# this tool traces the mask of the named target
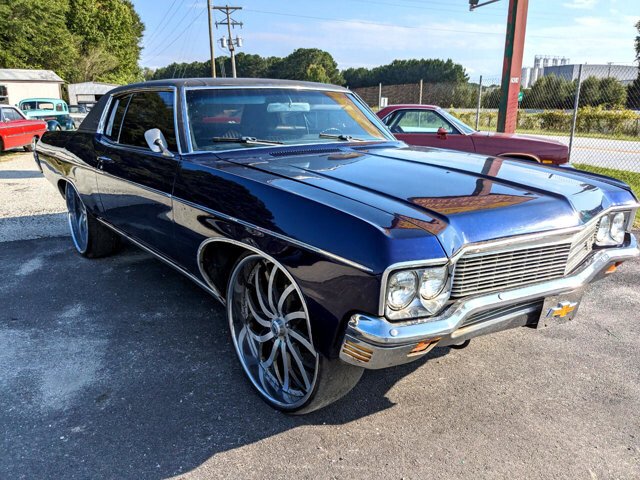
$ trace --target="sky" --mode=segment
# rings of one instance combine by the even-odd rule
[[[341,69],[351,67],[372,67],[388,63],[395,59],[422,58],[449,58],[463,65],[472,79],[478,75],[497,76],[501,73],[508,0],[503,0],[470,12],[467,0],[234,0],[230,5],[244,7],[233,18],[245,24],[233,32],[242,36],[244,43],[241,51],[268,56],[285,56],[298,47],[319,48],[331,53]],[[608,63],[633,64],[635,59],[634,40],[637,33],[634,24],[640,20],[640,0],[530,0],[523,66],[532,66],[536,54],[567,57],[574,63]],[[209,50],[206,0],[132,0],[146,27],[141,64],[146,67],[157,68],[173,62],[203,61],[209,58]],[[223,29],[213,30],[217,40],[223,33]],[[226,54],[217,43],[216,54]],[[221,13],[215,12],[215,19],[222,20]]]

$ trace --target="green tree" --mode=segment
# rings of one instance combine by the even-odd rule
[[[356,88],[366,86],[371,86],[375,84],[375,80],[372,79],[372,74],[371,70],[363,67],[357,68],[350,68],[343,70],[342,74],[348,87],[352,88]]]
[[[616,78],[608,77],[600,80],[599,85],[600,90],[599,105],[609,108],[623,108],[626,103],[627,97],[627,92],[625,87]]]
[[[573,107],[576,84],[577,83],[555,75],[547,75],[538,79],[533,85],[527,95],[525,95],[522,104],[522,108],[549,109],[568,109]]]
[[[270,65],[269,72],[269,76],[276,78],[300,80],[311,80],[308,75],[310,73],[317,75],[319,71],[318,67],[322,67],[329,83],[343,85],[345,81],[337,68],[337,64],[333,58],[328,52],[318,49],[299,48],[286,57],[275,61]],[[313,69],[309,70],[310,65],[316,65]]]
[[[76,71],[74,81],[102,81],[118,83],[129,83],[140,79],[142,75],[138,63],[141,51],[140,44],[144,30],[144,26],[133,5],[130,0],[68,0],[70,8],[67,20],[67,25],[70,32],[80,38],[80,57],[102,52],[102,56],[109,55],[115,60],[109,64],[112,68],[87,71]]]
[[[599,79],[594,76],[590,76],[584,80],[581,85],[580,92],[579,106],[581,107],[589,105],[590,106],[594,106],[599,105],[600,101],[601,92],[600,91],[600,83]]]
[[[344,77],[350,88],[373,86],[383,83],[384,85],[416,83],[422,79],[425,83],[464,83],[468,81],[468,77],[462,65],[456,63],[451,60],[431,59],[411,59],[409,60],[395,60],[389,64],[376,67],[367,72],[366,69],[348,69],[343,72]]]
[[[608,108],[612,108],[624,106],[626,102],[627,93],[625,88],[617,79],[610,77],[601,79],[591,76],[582,82],[580,92],[579,107],[590,106],[602,106]]]
[[[64,79],[69,79],[74,73],[78,56],[80,41],[79,37],[71,33],[68,29],[66,23],[69,12],[69,5],[68,0],[0,0],[0,68],[25,68],[53,70]]]
[[[640,109],[640,71],[639,69],[638,76],[633,83],[628,86],[627,91],[627,104],[628,108],[633,109]],[[636,61],[640,67],[640,20],[635,26],[638,33],[635,38]]]
[[[501,96],[501,87],[493,87],[483,92],[482,99],[482,104],[483,108],[498,109]]]
[[[331,81],[324,68],[322,65],[312,64],[307,68],[306,75],[306,79],[310,81],[324,83],[330,83]]]

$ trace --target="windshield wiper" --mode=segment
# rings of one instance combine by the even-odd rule
[[[318,138],[325,138],[336,139],[344,141],[348,141],[363,142],[367,140],[353,137],[351,135],[339,134],[332,134],[320,133]]]
[[[211,139],[213,142],[228,143],[238,143],[256,145],[283,145],[284,142],[265,140],[247,136],[242,136],[240,137],[214,137]]]

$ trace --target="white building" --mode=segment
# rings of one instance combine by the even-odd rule
[[[69,105],[95,104],[102,96],[118,86],[118,85],[97,82],[83,82],[85,83],[69,84],[68,88],[69,98]]]
[[[64,82],[61,78],[52,71],[48,70],[16,69],[0,69],[0,103],[15,105],[20,101],[27,98],[50,98],[61,99],[61,87]]]

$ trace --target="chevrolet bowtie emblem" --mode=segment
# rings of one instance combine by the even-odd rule
[[[564,318],[565,317],[576,309],[577,302],[564,301],[559,303],[556,307],[551,308],[547,316],[550,317]]]

